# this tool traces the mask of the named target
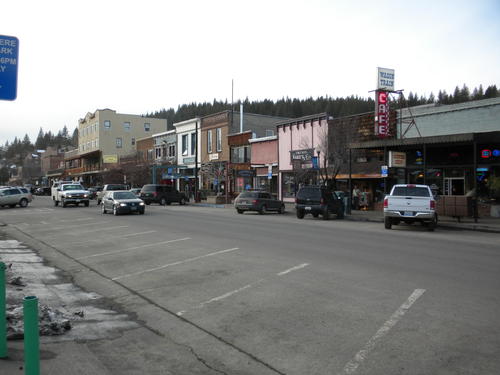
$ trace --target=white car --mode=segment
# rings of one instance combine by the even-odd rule
[[[21,187],[9,187],[0,189],[0,206],[8,206],[14,208],[17,204],[21,207],[27,207],[32,200],[33,199],[32,195],[27,188]]]

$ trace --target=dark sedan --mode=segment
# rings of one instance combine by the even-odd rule
[[[101,210],[103,214],[107,213],[108,211],[112,212],[115,216],[121,214],[132,213],[145,214],[145,205],[143,201],[135,196],[135,194],[129,191],[110,191],[105,194],[102,201]]]
[[[237,212],[241,214],[245,211],[255,211],[261,214],[271,211],[279,212],[281,214],[285,214],[285,206],[283,202],[273,197],[270,193],[266,192],[256,191],[246,191],[241,193],[240,193],[234,202],[234,206]]]

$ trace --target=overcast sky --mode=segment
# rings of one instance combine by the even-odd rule
[[[18,92],[16,101],[0,101],[0,144],[28,134],[34,143],[40,127],[57,133],[65,124],[71,133],[85,113],[109,107],[120,113],[141,114],[192,102],[231,99],[231,78],[235,83],[235,99],[247,97],[251,100],[327,96],[337,97],[355,95],[367,97],[375,87],[377,66],[395,69],[396,88],[425,95],[444,89],[451,93],[457,85],[467,84],[471,90],[478,85],[500,85],[500,1],[338,1],[303,0],[199,1],[100,0],[96,1],[15,0],[2,2],[0,34],[19,38]]]

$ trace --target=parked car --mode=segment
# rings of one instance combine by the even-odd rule
[[[24,208],[28,206],[28,204],[32,201],[33,197],[31,193],[27,188],[23,187],[9,187],[0,189],[0,206],[5,207],[3,206],[8,206],[13,208],[17,205]]]
[[[145,214],[145,203],[140,199],[135,196],[136,195],[129,191],[108,191],[104,196],[102,202],[101,207],[101,211],[104,215],[109,211],[116,215],[128,213],[132,213]]]
[[[410,224],[418,222],[427,227],[429,231],[434,231],[437,225],[438,220],[438,216],[436,212],[436,202],[430,187],[426,185],[399,184],[393,186],[389,195],[384,198],[384,225],[386,229],[391,229],[392,225],[398,225],[401,221]]]
[[[128,191],[130,191],[136,195],[138,198],[140,195],[140,193],[142,188],[132,188]]]
[[[36,188],[34,193],[35,195],[44,196],[50,196],[51,194],[51,188],[49,187],[39,187],[37,188]]]
[[[305,186],[300,188],[296,197],[296,214],[298,219],[303,219],[306,214],[312,214],[313,217],[318,217],[320,214],[324,220],[328,220],[330,218],[330,214],[335,214],[338,219],[344,218],[344,204],[342,199],[334,192],[323,186]]]
[[[236,210],[239,214],[243,214],[245,210],[246,211],[255,211],[261,214],[271,211],[279,212],[281,214],[285,214],[285,206],[283,202],[273,197],[270,193],[261,191],[244,191],[238,195],[234,202],[234,206]]]
[[[88,190],[90,194],[89,198],[92,199],[96,199],[97,197],[98,192],[102,191],[103,189],[103,187],[101,186],[94,186],[89,188]]]
[[[109,191],[128,190],[130,190],[129,189],[128,185],[122,184],[106,184],[102,189],[102,190],[97,192],[97,197],[96,195],[98,205],[101,203],[102,199],[108,190]]]
[[[152,184],[147,184],[142,187],[140,194],[140,198],[148,205],[152,203],[158,203],[161,205],[170,205],[173,201],[182,205],[186,204],[189,200],[187,196],[184,193],[180,192],[172,186],[168,185]]]

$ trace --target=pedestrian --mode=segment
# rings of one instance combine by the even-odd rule
[[[359,202],[360,200],[361,192],[357,185],[354,185],[354,187],[352,193],[352,209],[357,210],[359,209]]]

